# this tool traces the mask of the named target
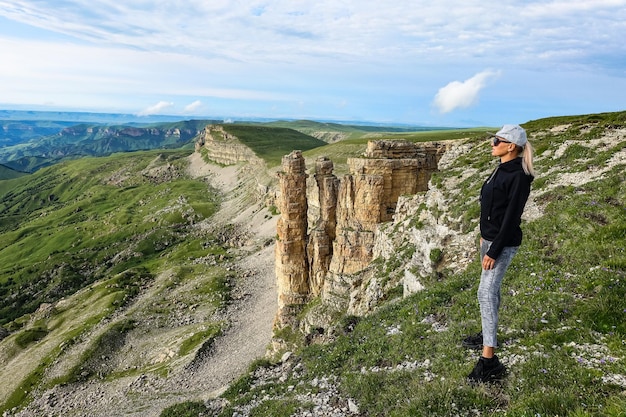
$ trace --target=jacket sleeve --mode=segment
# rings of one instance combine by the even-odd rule
[[[530,181],[524,172],[520,172],[513,177],[511,182],[507,191],[507,198],[508,202],[503,220],[499,231],[486,254],[493,259],[497,259],[505,246],[505,243],[508,237],[515,233],[520,223],[522,214],[530,192]]]

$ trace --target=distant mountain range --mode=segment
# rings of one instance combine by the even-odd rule
[[[0,110],[0,120],[5,121],[58,121],[71,124],[82,123],[99,123],[130,124],[139,123],[139,124],[180,121],[185,118],[180,116],[162,115],[155,115],[141,116],[130,114],[104,113],[84,112],[39,111],[17,110]]]
[[[84,113],[40,112],[14,111],[2,110],[0,114],[0,164],[4,167],[0,172],[0,179],[6,179],[18,176],[20,172],[30,173],[49,165],[68,159],[86,156],[102,156],[117,152],[122,152],[163,148],[178,148],[192,143],[192,139],[208,124],[223,122],[214,120],[158,121],[127,115]],[[146,123],[138,123],[141,119]]]
[[[69,122],[70,124],[83,123],[126,124],[142,124],[178,121],[191,118],[217,120],[221,123],[239,123],[302,122],[302,120],[292,119],[282,119],[262,117],[236,117],[215,115],[210,117],[186,117],[178,115],[151,115],[141,116],[132,114],[77,112],[14,110],[0,110],[0,121],[56,121]],[[316,120],[312,123],[360,127],[375,127],[382,128],[386,131],[390,131],[390,128],[397,128],[410,131],[448,129],[454,129],[454,127],[448,127],[428,126],[416,124],[383,122],[343,120]]]
[[[388,125],[377,123],[347,122],[343,123],[301,120],[277,120],[254,118],[247,120],[219,119],[181,120],[181,116],[156,115],[148,116],[107,113],[0,110],[0,180],[13,178],[65,160],[88,156],[104,156],[112,153],[165,148],[178,148],[193,145],[193,140],[207,124],[238,124],[261,125],[271,128],[288,128],[330,142],[365,133],[386,132],[408,132],[449,129],[450,128],[400,125]]]

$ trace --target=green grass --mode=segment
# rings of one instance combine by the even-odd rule
[[[250,413],[250,417],[280,416],[289,416],[300,408],[301,404],[295,400],[284,400],[276,399],[274,400],[268,400],[263,402],[258,406],[252,409]]]
[[[92,342],[90,346],[82,355],[78,364],[68,371],[63,379],[54,381],[55,384],[62,383],[74,383],[96,377],[103,378],[110,374],[113,368],[101,359],[123,346],[125,337],[135,326],[134,321],[126,319],[116,323],[109,328]]]
[[[16,337],[15,341],[18,346],[22,348],[26,348],[30,344],[38,341],[44,338],[48,333],[48,329],[41,327],[35,327],[33,328],[27,329],[23,332],[19,333]]]
[[[206,415],[209,411],[203,402],[199,401],[188,401],[173,405],[165,409],[161,412],[160,417],[196,417]]]
[[[8,261],[0,265],[0,294],[14,293],[12,300],[4,297],[0,303],[0,324],[5,324],[26,313],[34,311],[42,302],[52,302],[106,276],[139,266],[155,271],[170,256],[182,256],[188,225],[212,216],[219,204],[218,196],[204,182],[187,178],[182,174],[172,181],[155,181],[141,173],[151,163],[158,165],[171,164],[183,171],[185,158],[190,151],[168,151],[123,154],[102,158],[87,158],[61,164],[41,170],[30,176],[0,183],[0,231],[2,235],[0,246],[0,256]],[[18,286],[27,290],[17,291]]]
[[[18,385],[0,406],[0,412],[24,405],[29,399],[32,391],[40,387],[46,374],[46,369],[51,366],[63,351],[76,343],[82,335],[90,330],[122,305],[132,296],[134,285],[141,285],[141,279],[136,284],[129,281],[127,276],[119,276],[95,285],[73,299],[74,304],[58,309],[53,309],[44,317],[31,324],[32,314],[21,317],[15,328],[8,326],[15,334],[4,340],[3,345],[13,353],[4,359],[8,360],[15,356],[30,351],[36,352],[37,360],[20,365],[29,370],[24,379],[17,381]],[[125,333],[132,327],[132,322],[123,321],[110,328],[104,335],[97,339],[83,355],[79,363],[62,376],[49,382],[49,386],[81,380],[93,373],[88,364],[114,340],[116,334]],[[82,316],[79,322],[74,321],[76,316]],[[18,348],[10,347],[13,340]],[[22,326],[27,327],[20,330]]]
[[[254,153],[265,161],[269,167],[280,165],[283,156],[294,150],[300,150],[304,151],[326,145],[326,143],[322,141],[292,129],[285,128],[267,127],[254,125],[224,124],[223,126],[224,130],[238,138],[240,142],[249,147]]]
[[[180,346],[179,351],[179,355],[183,356],[188,354],[200,345],[207,346],[213,342],[221,333],[221,327],[219,324],[215,324],[208,329],[195,333],[191,336],[184,340]]]
[[[0,164],[0,181],[4,180],[9,179],[17,178],[23,176],[28,175],[27,173],[18,171]]]
[[[126,348],[128,334],[147,334],[153,329],[140,327],[143,315],[149,314],[164,335],[168,332],[177,357],[182,357],[208,345],[221,331],[222,323],[204,320],[185,330],[167,330],[168,319],[172,314],[172,300],[182,300],[213,317],[211,313],[229,303],[233,274],[220,265],[230,259],[222,238],[196,230],[195,224],[211,217],[219,207],[221,197],[205,181],[188,178],[184,172],[190,150],[114,154],[109,157],[80,159],[43,169],[27,177],[0,182],[0,254],[5,261],[0,267],[0,321],[12,334],[2,342],[6,360],[26,358],[24,379],[12,381],[1,411],[26,405],[33,390],[49,388],[59,384],[81,383],[92,378],[105,380],[149,372],[168,372],[169,362],[147,365],[136,359],[132,368],[118,369],[115,361],[103,360]],[[47,369],[65,358],[65,350],[74,347],[81,353],[68,361],[67,370],[47,377]],[[155,293],[152,303],[139,309],[133,304],[138,296],[152,287]],[[168,165],[176,174],[172,177],[153,176],[150,169]],[[194,261],[208,256],[216,259],[212,266]],[[44,302],[55,306],[44,313],[36,312]],[[155,278],[168,270],[169,281]],[[61,299],[72,300],[70,304],[58,303]],[[93,339],[82,339],[94,331]],[[185,339],[184,331],[193,332]]]

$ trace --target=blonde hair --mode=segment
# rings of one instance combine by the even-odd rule
[[[533,165],[533,149],[529,141],[527,141],[524,147],[517,146],[518,156],[521,155],[522,159],[522,166],[525,173],[534,177],[535,173]]]

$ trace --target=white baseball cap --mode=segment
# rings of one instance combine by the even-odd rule
[[[505,124],[499,131],[492,135],[510,142],[515,144],[523,148],[527,142],[527,135],[525,129],[518,125],[509,124]]]

